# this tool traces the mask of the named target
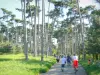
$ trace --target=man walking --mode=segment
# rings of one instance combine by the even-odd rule
[[[63,56],[62,55],[61,62],[61,67],[62,73],[64,70],[65,65],[66,61],[66,58]]]

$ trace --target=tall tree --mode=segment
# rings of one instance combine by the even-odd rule
[[[100,10],[94,10],[92,13],[92,20],[93,18],[92,24],[89,29],[88,34],[88,38],[87,47],[88,53],[92,54],[94,59],[95,58],[96,58],[97,61],[98,59],[98,54],[100,54],[100,49],[99,51],[100,43],[99,45],[100,41]],[[94,57],[94,56],[95,56],[95,57]]]
[[[24,9],[22,10],[24,10],[22,14],[23,14],[23,18],[24,22],[23,21],[24,33],[24,47],[25,59],[28,60],[28,49],[27,38],[27,34],[26,21],[26,0],[23,1],[24,7]]]
[[[37,56],[37,25],[36,23],[37,19],[36,21],[37,17],[36,19],[37,7],[37,0],[35,0],[35,7],[36,5],[35,11],[34,24],[34,56]]]
[[[41,61],[44,61],[44,28],[45,16],[45,12],[44,8],[45,10],[45,5],[44,0],[42,0],[42,26],[41,33],[42,31],[41,40]]]

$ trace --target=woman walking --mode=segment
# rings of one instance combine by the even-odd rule
[[[77,71],[78,65],[78,56],[74,54],[73,58],[72,56],[73,62],[73,67],[75,70],[76,71]]]

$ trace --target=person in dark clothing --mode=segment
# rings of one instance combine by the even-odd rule
[[[60,58],[61,57],[57,56],[56,57],[57,64],[59,62]]]
[[[68,54],[67,59],[67,64],[70,65],[71,64],[71,60],[72,60],[70,56]]]

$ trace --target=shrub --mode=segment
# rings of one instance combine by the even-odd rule
[[[0,45],[0,54],[5,53],[15,53],[16,54],[22,52],[22,46],[18,45],[11,44],[10,42],[1,42]]]
[[[0,45],[0,53],[7,53],[11,52],[12,48],[11,43],[7,42],[1,42]]]
[[[44,67],[40,68],[39,71],[40,73],[44,73],[48,71],[48,68]]]
[[[51,66],[51,63],[46,63],[48,64],[44,64],[49,68],[51,68],[52,64]]]
[[[22,51],[22,46],[18,45],[13,45],[12,48],[12,52],[15,54],[21,53]]]

